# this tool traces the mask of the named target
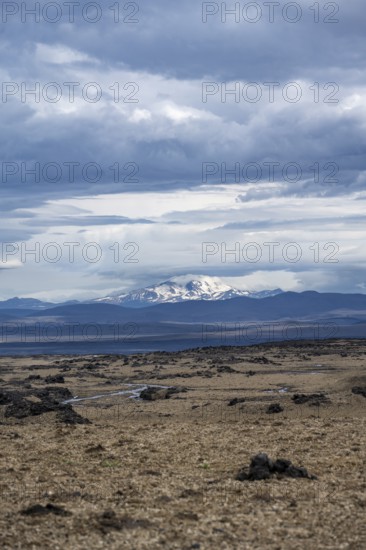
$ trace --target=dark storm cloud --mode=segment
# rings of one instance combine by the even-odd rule
[[[31,16],[26,17],[26,24],[21,23],[19,14],[7,17],[7,23],[2,25],[3,39],[10,40],[17,31],[17,39],[10,56],[17,60],[17,54],[24,45],[31,42],[62,43],[100,59],[107,64],[124,64],[132,68],[182,78],[200,78],[210,74],[222,79],[294,78],[307,73],[312,76],[315,70],[334,68],[348,69],[350,64],[363,70],[366,46],[364,39],[366,17],[363,0],[347,2],[320,3],[319,23],[315,23],[314,3],[306,0],[299,0],[298,4],[301,8],[301,19],[295,23],[286,22],[281,10],[288,2],[281,1],[281,6],[275,8],[273,24],[269,22],[269,9],[261,0],[257,4],[263,12],[257,23],[250,23],[245,20],[255,19],[252,13],[243,18],[243,9],[248,2],[237,2],[242,11],[237,24],[234,17],[228,15],[226,23],[222,22],[221,10],[203,22],[201,2],[194,0],[181,1],[177,4],[168,0],[138,0],[139,13],[130,19],[139,21],[135,23],[123,23],[127,10],[121,14],[119,23],[113,23],[113,14],[103,2],[102,16],[97,23],[87,23],[81,15],[81,8],[87,2],[80,2],[81,7],[75,10],[75,21],[71,24],[67,8],[63,7],[61,20],[53,24],[46,22],[41,15],[40,23],[34,23]],[[331,6],[324,8],[326,4],[333,4],[340,7],[338,14]],[[233,9],[235,1],[223,3],[228,9]],[[295,19],[290,9],[287,19]],[[325,18],[339,23],[324,23]],[[220,7],[221,2],[213,3]]]
[[[302,20],[292,24],[285,21],[279,10],[273,23],[269,22],[267,8],[259,1],[263,14],[259,22],[251,24],[241,19],[237,24],[231,15],[224,24],[220,13],[207,17],[207,24],[202,21],[202,2],[184,1],[177,4],[163,0],[154,3],[144,0],[139,2],[138,23],[113,23],[113,12],[103,5],[103,17],[96,23],[87,23],[80,15],[80,8],[75,9],[75,22],[68,22],[68,11],[62,3],[63,17],[60,22],[52,24],[43,19],[35,24],[29,15],[22,24],[20,14],[9,15],[1,27],[1,45],[3,56],[2,81],[33,83],[64,82],[71,79],[69,70],[83,81],[88,77],[98,82],[104,81],[103,91],[114,82],[104,72],[120,70],[140,71],[177,79],[173,95],[162,79],[154,97],[173,99],[180,90],[180,81],[192,81],[191,90],[178,103],[214,114],[211,120],[189,120],[189,127],[175,127],[171,120],[161,120],[153,109],[152,120],[140,125],[111,113],[110,104],[90,105],[83,113],[48,113],[47,117],[35,114],[34,105],[21,103],[15,96],[1,106],[1,135],[7,135],[0,148],[2,161],[35,164],[78,162],[81,166],[94,161],[102,167],[104,177],[96,183],[77,177],[71,184],[65,172],[56,184],[46,180],[35,185],[30,176],[24,185],[13,179],[10,186],[2,184],[1,192],[5,197],[23,194],[31,204],[42,203],[45,198],[153,189],[188,187],[202,183],[202,164],[208,162],[226,163],[228,171],[235,163],[294,162],[301,164],[304,180],[310,177],[309,167],[316,163],[338,162],[340,184],[321,188],[307,185],[306,189],[297,183],[286,187],[286,193],[338,194],[361,188],[365,181],[366,161],[365,114],[361,106],[340,112],[337,105],[316,105],[310,101],[277,109],[277,99],[273,107],[267,104],[236,104],[232,99],[222,104],[219,93],[202,104],[202,81],[258,82],[279,82],[281,86],[292,80],[338,84],[340,103],[351,91],[347,88],[366,86],[363,68],[366,46],[364,35],[366,17],[361,0],[343,4],[335,17],[339,23],[327,24],[322,21],[328,12],[321,3],[320,22],[315,24],[310,2],[299,2],[302,8]],[[138,183],[132,183],[123,177],[116,185],[108,168],[116,163],[135,162],[139,168]],[[48,47],[70,49],[81,53],[69,62],[59,62],[54,51],[44,52],[41,62],[37,56],[38,44]],[[150,109],[149,98],[145,102],[144,77],[140,79],[141,95],[137,108]],[[222,173],[210,179],[209,183],[221,182]],[[226,2],[228,10],[236,3]],[[129,14],[126,8],[121,17]]]

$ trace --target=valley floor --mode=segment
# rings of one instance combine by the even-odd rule
[[[5,549],[164,549],[320,550],[333,549],[358,550],[366,547],[366,405],[366,340],[336,340],[325,342],[293,342],[246,347],[197,349],[174,353],[154,353],[130,356],[38,357],[0,358],[0,546]],[[318,479],[274,477],[258,481],[239,481],[235,479],[239,469],[249,465],[251,457],[262,451],[274,459],[285,458],[306,469]],[[128,384],[172,386],[179,389],[169,399],[145,400],[115,394],[120,390],[133,390]],[[71,404],[77,414],[52,406],[67,392],[84,400]],[[281,412],[269,414],[268,406],[279,404]],[[91,423],[78,423],[87,418]]]

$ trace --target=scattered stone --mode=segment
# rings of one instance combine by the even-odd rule
[[[187,511],[177,512],[176,516],[178,519],[192,521],[198,521],[199,519],[198,515],[189,511]]]
[[[65,382],[65,380],[63,376],[61,375],[58,375],[54,376],[47,376],[45,379],[45,383],[49,384],[51,383],[60,384],[64,384]]]
[[[134,529],[141,528],[146,529],[152,526],[151,521],[139,519],[134,519],[126,515],[119,518],[113,510],[106,510],[98,519],[99,527],[102,532],[106,533],[112,530]]]
[[[60,516],[71,516],[72,514],[64,509],[60,507],[56,506],[52,504],[48,504],[45,506],[37,504],[22,510],[20,514],[31,516],[40,516],[45,515],[52,514]]]
[[[178,393],[187,392],[186,388],[180,388],[176,387],[168,388],[164,388],[148,387],[140,393],[140,397],[144,400],[155,401],[155,400],[168,399],[173,395]]]
[[[323,404],[329,403],[329,398],[323,393],[317,393],[313,394],[307,394],[309,395],[301,394],[295,394],[292,398],[295,404],[309,404],[309,406],[319,406]]]
[[[100,363],[98,362],[94,363],[91,363],[83,366],[82,368],[88,370],[92,370],[96,369],[100,367]]]
[[[302,467],[297,467],[292,464],[291,461],[283,459],[277,459],[276,461],[272,461],[266,453],[260,453],[252,458],[249,468],[242,468],[237,474],[236,479],[240,481],[253,481],[269,479],[274,476],[283,477],[300,478],[317,479],[316,476],[308,474],[306,468]]]
[[[9,438],[12,439],[18,439],[22,437],[18,434],[20,433],[14,432],[10,432],[9,434]]]
[[[202,495],[202,493],[198,491],[191,489],[184,489],[179,496],[179,498],[184,498],[184,499],[198,496]]]
[[[85,453],[92,454],[99,454],[106,451],[105,447],[100,444],[97,444],[99,445],[88,447],[85,451]]]
[[[140,393],[140,397],[144,400],[155,401],[155,400],[166,399],[168,398],[168,391],[167,389],[159,388],[148,387],[148,388],[144,390]]]
[[[366,398],[366,387],[355,387],[353,388],[352,389],[352,393],[357,395],[361,395]]]
[[[274,403],[274,404],[269,405],[266,412],[268,414],[275,414],[280,413],[284,411],[283,407],[278,403]]]
[[[245,402],[245,398],[235,398],[231,400],[228,404],[229,407],[234,406],[240,403],[244,403]]]
[[[145,475],[149,476],[160,477],[162,476],[161,472],[153,470],[146,470],[142,472],[141,471],[141,475]]]
[[[274,364],[274,362],[268,359],[264,356],[260,356],[258,357],[248,358],[246,359],[248,362],[260,364]]]
[[[226,365],[222,365],[222,366],[217,367],[217,371],[221,373],[235,373],[239,371],[237,371],[231,367]]]

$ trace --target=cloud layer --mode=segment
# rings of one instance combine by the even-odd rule
[[[263,1],[250,11],[240,2],[240,12],[225,16],[221,3],[186,0],[175,4],[166,0],[120,4],[119,14],[102,4],[99,11],[81,11],[87,2],[75,7],[73,21],[66,5],[59,3],[60,11],[39,12],[39,23],[31,15],[2,7],[2,30],[0,48],[2,54],[1,143],[2,297],[33,295],[51,299],[92,297],[119,288],[125,290],[184,273],[205,273],[235,280],[238,287],[332,290],[354,292],[364,289],[363,259],[366,164],[366,80],[364,71],[366,18],[361,1],[355,0],[345,5],[323,2],[316,13],[313,2],[302,1],[291,7],[284,2],[271,13]],[[259,262],[246,261],[242,249],[254,242],[263,250]],[[62,250],[61,258],[53,262],[41,255],[48,243],[56,243]],[[282,249],[295,242],[303,253],[297,263],[289,261]],[[98,245],[101,256],[95,263],[83,257],[82,249],[92,243]],[[204,243],[216,243],[220,250],[203,261]],[[223,257],[221,252],[235,248],[239,242],[241,257]],[[273,261],[266,256],[269,243],[279,243]],[[78,243],[72,263],[65,243]],[[37,250],[22,259],[22,250]],[[332,244],[335,262],[328,262]],[[60,250],[54,245],[53,251],[58,259]],[[226,3],[228,11],[236,3]]]

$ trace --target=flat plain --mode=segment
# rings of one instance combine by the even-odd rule
[[[174,549],[249,549],[274,550],[341,549],[358,550],[366,546],[366,340],[332,340],[278,343],[245,347],[202,348],[173,353],[152,353],[128,356],[115,355],[6,357],[0,358],[0,428],[0,546],[5,549]],[[238,481],[235,475],[259,453],[266,453],[273,459],[283,458],[307,469],[317,479],[295,478],[273,475],[269,479]],[[137,397],[145,386],[157,386],[148,400]],[[77,400],[64,404],[77,395]]]

